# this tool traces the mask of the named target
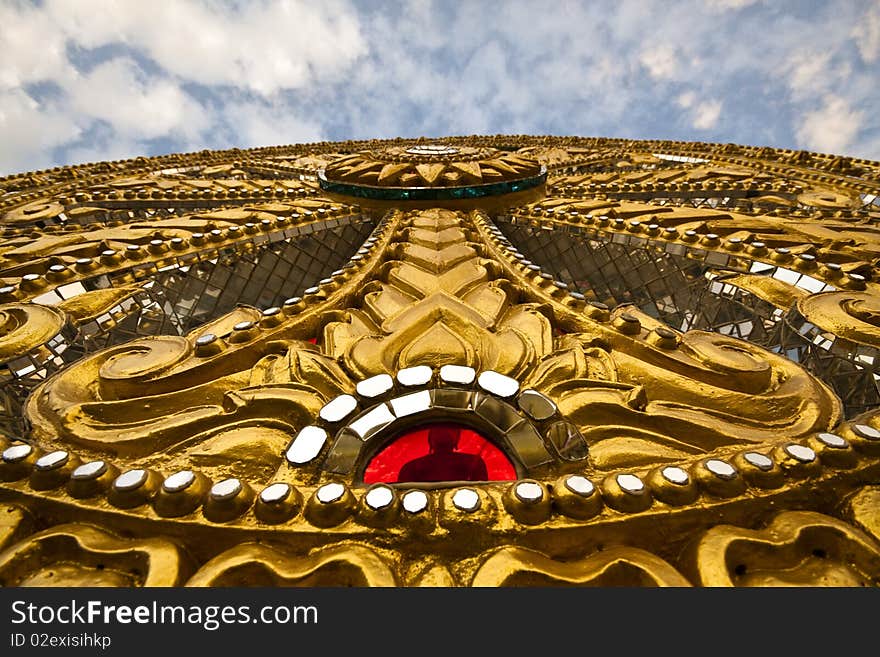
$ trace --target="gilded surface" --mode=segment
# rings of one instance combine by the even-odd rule
[[[880,305],[877,283],[880,164],[863,160],[726,145],[535,137],[473,137],[443,141],[347,142],[145,158],[23,174],[2,179],[0,269],[1,448],[0,580],[4,585],[585,586],[876,585],[880,579],[876,486],[880,477]],[[364,485],[366,464],[404,430],[437,421],[460,422],[484,432],[514,464],[516,481]],[[437,187],[494,182],[534,174],[543,164],[550,172],[540,198],[474,198],[446,208],[400,203],[388,210],[362,207],[356,198],[323,197],[316,181],[319,169],[343,181],[374,186]]]
[[[540,166],[537,160],[514,153],[506,153],[492,148],[460,147],[441,145],[427,147],[418,145],[410,147],[395,147],[343,156],[328,164],[324,172],[327,179],[378,186],[444,187],[505,181],[540,174]]]

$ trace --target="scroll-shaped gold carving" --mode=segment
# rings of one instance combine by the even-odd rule
[[[103,359],[98,371],[99,379],[102,383],[102,392],[105,397],[114,398],[131,396],[145,381],[154,379],[185,359],[191,353],[191,345],[185,338],[177,336],[163,336],[154,338],[134,340],[119,348],[102,353]]]
[[[252,370],[230,363],[231,373],[215,377],[205,364],[191,357],[192,343],[185,337],[166,336],[140,340],[100,352],[69,368],[46,385],[43,393],[32,396],[29,412],[38,427],[92,448],[113,453],[143,456],[178,447],[189,448],[193,439],[205,440],[219,436],[223,427],[231,429],[245,421],[261,418],[290,432],[311,420],[332,391],[340,388],[338,369],[332,362],[322,367],[320,354],[302,355],[296,346],[282,347],[282,356],[274,370],[265,370],[258,355]],[[83,380],[98,381],[97,389],[81,385]],[[291,372],[301,373],[302,382],[291,381]],[[270,461],[275,464],[280,457],[279,448]],[[263,372],[255,382],[254,372]]]
[[[594,347],[568,349],[544,361],[529,384],[556,399],[563,414],[578,424],[591,446],[593,464],[603,468],[670,460],[742,442],[774,442],[782,435],[797,436],[836,425],[840,417],[839,403],[826,387],[794,363],[758,347],[716,334],[693,331],[681,336],[681,347],[671,353],[645,342],[614,335],[611,350]],[[626,309],[648,326],[657,321],[633,309]]]
[[[189,570],[186,558],[176,544],[164,539],[121,539],[105,531],[89,525],[73,523],[57,526],[30,536],[0,553],[0,581],[7,586],[174,586],[182,584]]]
[[[58,303],[57,308],[65,313],[74,325],[80,325],[88,321],[95,319],[142,291],[139,286],[122,286],[114,288],[101,289],[83,293]]]
[[[32,304],[11,303],[0,306],[0,361],[5,361],[28,353],[39,348],[48,342],[61,331],[65,323],[65,317],[63,313],[53,308]]]
[[[573,311],[543,286],[530,285],[529,272],[511,265],[507,273],[519,281],[535,300],[551,305],[554,315],[572,334],[565,337],[568,355],[555,354],[540,365],[530,384],[555,398],[563,414],[578,425],[591,446],[591,463],[600,468],[631,466],[674,460],[740,443],[776,442],[783,436],[796,437],[835,426],[841,418],[841,404],[827,386],[788,359],[760,347],[722,335],[700,331],[678,332],[671,346],[660,346],[650,337],[655,329],[670,330],[665,324],[633,307],[620,306],[603,321]],[[587,355],[572,359],[571,345],[578,330]],[[637,327],[635,332],[624,332],[617,327],[624,319]]]
[[[700,584],[706,586],[877,586],[880,578],[880,544],[861,531],[844,522],[819,513],[804,511],[791,511],[779,514],[765,529],[753,530],[724,525],[718,526],[705,533],[691,550],[691,566]]]
[[[27,509],[18,505],[0,505],[0,551],[5,549],[14,542],[22,538],[24,534],[30,533],[33,523],[33,519]]]
[[[13,224],[37,221],[54,217],[58,215],[64,211],[64,207],[59,202],[39,200],[19,207],[4,214],[2,220],[4,224]]]
[[[864,292],[848,291],[846,292],[829,292],[812,295],[800,300],[798,304],[798,310],[809,321],[824,330],[851,341],[880,348],[880,299],[874,292]]]
[[[871,536],[880,544],[880,486],[866,486],[853,494],[846,506],[846,515],[851,522]]]
[[[230,549],[211,559],[187,582],[187,586],[197,587],[212,586],[336,586],[387,587],[396,585],[395,576],[383,558],[376,551],[362,545],[345,543],[316,550],[305,556],[294,556],[277,549],[258,544],[243,544]]]
[[[621,546],[607,549],[582,559],[562,562],[552,559],[536,551],[518,547],[504,547],[487,558],[478,569],[471,583],[473,587],[520,586],[661,586],[687,587],[691,584],[671,565],[662,559],[641,549]]]
[[[456,584],[455,579],[447,567],[441,563],[429,564],[425,567],[423,567],[407,585],[416,587],[427,588],[443,588],[454,587]]]
[[[838,191],[827,189],[815,189],[803,193],[799,195],[797,200],[805,205],[809,205],[822,208],[835,209],[855,208],[859,206],[859,200],[857,196],[852,194],[845,194]]]
[[[795,436],[836,425],[840,418],[839,402],[825,385],[794,363],[761,347],[716,334],[691,330],[681,336],[681,347],[670,354],[642,342],[630,341],[625,349],[617,340],[615,357],[623,382],[646,385],[650,411],[652,403],[666,417],[703,423],[719,438],[726,436],[748,441],[771,440],[781,432]]]
[[[713,279],[720,283],[734,286],[740,288],[780,309],[787,311],[793,303],[802,298],[808,296],[808,292],[795,286],[773,278],[750,274],[729,274]]]

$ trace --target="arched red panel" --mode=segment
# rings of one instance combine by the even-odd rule
[[[472,428],[452,423],[434,423],[416,428],[400,436],[376,454],[369,462],[364,473],[364,482],[370,484],[382,482],[387,483],[459,481],[503,481],[516,479],[516,473],[513,463],[497,446]]]

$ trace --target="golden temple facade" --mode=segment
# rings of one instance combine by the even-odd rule
[[[0,178],[0,507],[0,583],[5,586],[314,586],[875,586],[880,579],[880,162],[837,156],[726,144],[563,137],[475,136],[458,138],[319,143],[246,150],[210,151],[57,168]]]

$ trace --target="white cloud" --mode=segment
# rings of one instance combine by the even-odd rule
[[[697,94],[693,91],[687,91],[680,94],[675,100],[676,104],[684,110],[690,110],[686,113],[690,118],[691,124],[695,130],[708,130],[715,127],[720,117],[723,104],[720,100],[715,99],[698,101]]]
[[[700,130],[706,130],[714,128],[717,123],[721,113],[722,105],[720,101],[715,100],[713,101],[705,101],[698,104],[695,108],[693,114],[693,128]]]
[[[660,79],[672,78],[679,71],[679,63],[675,51],[672,47],[664,45],[659,45],[643,50],[639,59],[640,63],[646,68],[652,77]]]
[[[828,86],[834,82],[830,72],[831,51],[823,52],[797,52],[792,54],[787,63],[788,74],[787,83],[789,88],[796,97],[803,98],[819,94],[827,90]]]
[[[36,7],[21,6],[12,4],[0,4],[0,71],[0,87],[12,88],[38,80],[58,80],[67,75],[72,69],[67,60],[61,30],[57,23],[49,13]]]
[[[796,132],[799,143],[806,149],[828,153],[845,154],[852,144],[860,129],[865,115],[863,111],[851,108],[843,98],[832,96],[827,96],[822,107],[805,114]]]
[[[79,136],[80,128],[62,108],[41,104],[20,90],[0,90],[0,136],[2,143],[0,150],[0,175],[26,170],[45,168],[54,164],[51,152],[54,148]]]
[[[710,130],[714,140],[793,147],[810,141],[880,157],[880,123],[865,109],[877,106],[880,94],[870,63],[880,59],[880,7],[844,0],[811,4],[794,12],[769,3],[740,0],[599,0],[590,3],[560,0],[550,10],[526,0],[499,3],[418,1],[312,2],[305,0],[100,0],[46,0],[34,3],[0,1],[0,99],[5,99],[0,134],[3,166],[33,168],[53,162],[216,147],[261,145],[318,139],[475,133],[552,133],[688,139]],[[823,134],[823,122],[840,123],[840,116],[857,118],[855,132],[835,142]],[[847,134],[839,125],[828,134]]]
[[[236,101],[225,105],[222,118],[235,133],[235,139],[230,145],[237,143],[246,143],[256,147],[324,140],[324,136],[319,123],[297,117],[293,109],[281,103],[268,104],[260,101]]]
[[[851,33],[852,38],[854,39],[864,62],[870,64],[876,62],[880,56],[880,4],[874,3],[858,21]]]
[[[692,91],[681,93],[676,100],[677,104],[681,107],[686,109],[692,107],[696,99],[696,94]]]
[[[846,154],[855,157],[878,160],[878,153],[880,153],[880,135],[875,134],[875,136],[857,140],[847,150]]]
[[[145,152],[146,144],[139,141],[115,137],[110,139],[104,138],[92,139],[88,144],[71,148],[66,153],[67,160],[70,164],[126,159],[137,157]],[[180,150],[189,150],[185,147]]]
[[[755,4],[759,0],[705,0],[707,7],[714,10],[722,11],[742,9]]]
[[[304,89],[335,79],[366,51],[356,14],[343,2],[310,3],[303,0],[268,0],[255,3],[155,0],[149,3],[96,0],[46,0],[42,5],[0,4],[0,92],[4,101],[0,121],[0,137],[4,145],[0,163],[4,168],[31,168],[51,162],[51,150],[67,143],[66,161],[124,157],[144,153],[148,140],[159,139],[176,143],[182,151],[222,141],[214,136],[216,130],[229,131],[229,121],[235,116],[235,145],[249,146],[283,138],[286,142],[319,138],[323,132],[318,121],[292,118],[292,110],[278,99],[279,93],[287,89]],[[87,50],[113,46],[93,67],[77,68],[70,59],[70,48]],[[184,89],[188,82],[221,90],[221,102],[208,105]],[[53,82],[51,108],[37,100],[43,92],[30,90],[29,85]],[[75,140],[86,133],[91,143],[78,145]],[[247,100],[255,95],[264,101]]]
[[[142,52],[170,74],[208,85],[229,85],[268,95],[283,89],[294,89],[343,71],[352,61],[367,52],[356,16],[347,4],[340,2],[311,3],[304,0],[280,0],[238,4],[231,2],[184,2],[180,0],[152,0],[148,2],[108,2],[104,0],[48,0],[47,10],[65,30],[68,39],[85,47],[92,48],[109,43],[123,43]]]
[[[852,63],[833,50],[833,44],[827,44],[828,50],[796,52],[789,56],[784,66],[787,76],[786,81],[792,97],[795,101],[809,101],[837,90],[844,92],[848,89],[853,72]]]
[[[141,140],[173,135],[193,137],[207,127],[206,117],[201,107],[173,81],[169,79],[145,75],[133,60],[126,58],[117,58],[99,65],[88,74],[65,81],[64,87],[68,92],[71,109],[86,118],[106,121],[117,131],[131,139]]]

